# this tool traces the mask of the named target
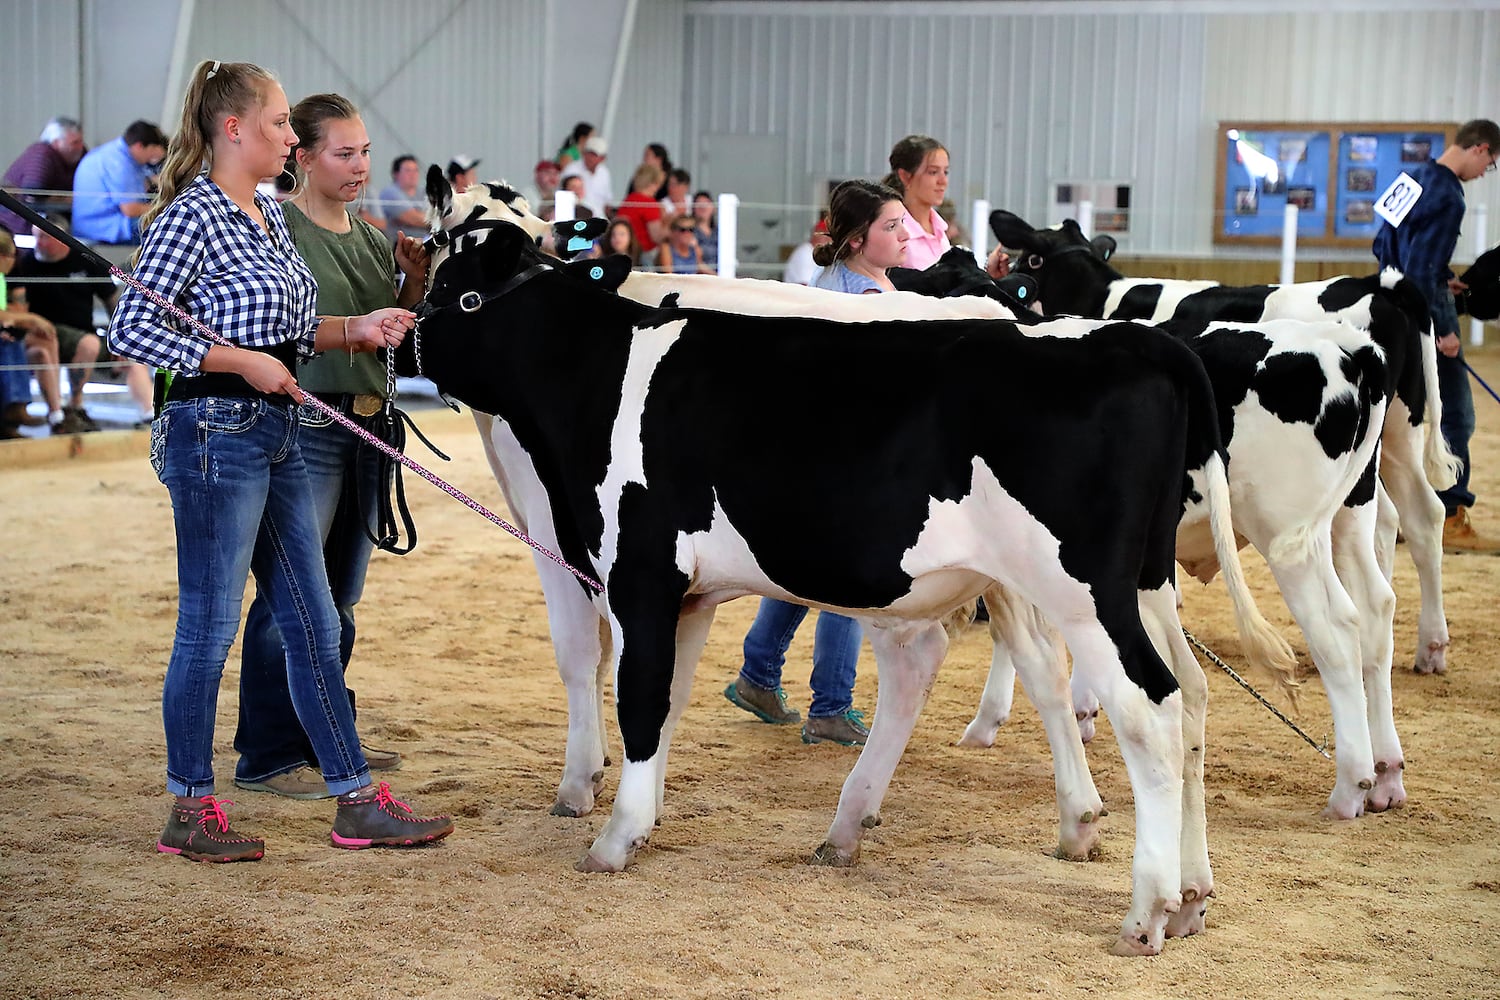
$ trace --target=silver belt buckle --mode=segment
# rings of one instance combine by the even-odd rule
[[[372,416],[380,410],[383,404],[381,397],[375,394],[358,394],[353,397],[352,410],[355,415],[362,417]]]

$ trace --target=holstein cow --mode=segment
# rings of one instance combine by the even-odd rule
[[[1090,242],[1072,219],[1053,229],[1036,229],[1010,212],[994,211],[990,226],[1004,246],[1026,251],[1016,266],[1041,282],[1040,300],[1048,313],[1150,321],[1179,320],[1192,330],[1212,321],[1253,322],[1264,319],[1343,320],[1366,332],[1387,351],[1394,378],[1381,440],[1380,479],[1396,506],[1394,512],[1380,492],[1379,558],[1388,579],[1393,566],[1397,514],[1420,580],[1421,605],[1414,667],[1420,673],[1445,672],[1449,636],[1443,608],[1441,580],[1442,505],[1432,490],[1453,484],[1458,464],[1441,436],[1435,348],[1423,301],[1414,286],[1394,271],[1360,278],[1344,277],[1298,284],[1225,287],[1212,282],[1124,278],[1105,262],[1114,244],[1107,235]],[[1377,326],[1372,303],[1382,299],[1394,306]]]
[[[1394,595],[1376,557],[1372,477],[1379,429],[1384,417],[1392,357],[1351,326],[1326,320],[1320,323],[1281,321],[1173,330],[1200,356],[1214,384],[1227,452],[1236,532],[1265,555],[1296,618],[1303,627],[1332,705],[1338,751],[1336,780],[1327,802],[1328,815],[1346,819],[1404,803],[1403,756],[1392,713],[1390,675]],[[1016,611],[1009,610],[990,621],[996,640],[990,675],[975,715],[959,743],[989,747],[1011,710],[1016,670],[1025,666],[1017,653],[1061,661],[1045,628],[1021,642],[1000,640],[1015,629]],[[950,253],[927,271],[901,273],[901,286],[939,295],[970,289],[982,273],[969,255]],[[1189,507],[1179,527],[1177,557],[1188,570],[1206,581],[1217,570],[1201,507]],[[1074,697],[1082,737],[1091,739],[1098,702],[1077,676]],[[1382,315],[1381,328],[1405,329],[1404,318],[1383,298],[1371,307]],[[1032,697],[1044,719],[1051,709]],[[1081,780],[1058,775],[1060,786]],[[1396,366],[1404,355],[1394,344]]]
[[[1089,770],[1069,698],[1066,665],[1051,631],[1042,618],[1015,595],[995,589],[986,595],[996,661],[1020,676],[1043,721],[1054,759],[1059,819],[1056,857],[1085,860],[1096,851],[1104,809]],[[668,296],[681,305],[754,315],[834,319],[848,323],[900,319],[994,318],[1012,315],[988,296],[946,301],[899,292],[875,296],[852,296],[773,281],[630,272],[618,292],[645,305],[656,305]],[[570,701],[568,755],[554,813],[579,816],[591,810],[609,757],[601,728],[603,673],[610,648],[607,630],[582,626],[561,632],[553,615],[558,665]],[[440,172],[431,181],[432,216],[439,228],[430,275],[438,272],[452,242],[481,241],[500,218],[514,218],[530,235],[544,232],[546,224],[529,213],[523,199],[505,185],[490,185],[454,198]],[[537,512],[547,517],[545,499],[527,456],[504,421],[474,412],[495,475],[525,531]],[[1206,860],[1202,779],[1203,718],[1188,700],[1186,744],[1194,748],[1184,783],[1184,851]],[[1156,621],[1149,603],[1140,608],[1160,652],[1190,691],[1203,688],[1201,669],[1176,630]],[[546,594],[572,591],[573,580],[544,556],[535,557]],[[559,223],[556,244],[566,251],[592,223]],[[971,262],[966,269],[943,267],[968,286],[996,284]],[[1045,334],[1075,336],[1105,323],[1050,325]],[[907,278],[924,272],[902,272]],[[1281,655],[1290,663],[1289,648]]]
[[[1224,574],[1243,621],[1254,609],[1237,564],[1211,389],[1194,355],[1158,331],[1129,324],[1094,325],[1088,337],[1029,337],[1003,321],[843,324],[644,306],[588,284],[621,281],[613,261],[582,261],[562,268],[539,253],[523,230],[502,225],[454,249],[438,269],[421,324],[422,368],[444,391],[506,422],[529,461],[547,517],[530,531],[608,588],[598,595],[576,581],[548,601],[554,636],[590,632],[596,614],[608,618],[625,759],[613,813],[579,867],[617,872],[647,838],[661,810],[667,752],[717,603],[756,593],[858,616],[866,624],[881,676],[874,725],[815,861],[853,864],[864,829],[879,823],[879,806],[947,644],[940,620],[997,582],[1037,606],[1061,631],[1112,714],[1138,807],[1133,899],[1115,948],[1129,954],[1155,954],[1166,935],[1199,930],[1212,872],[1182,851],[1184,692],[1157,654],[1136,602],[1149,602],[1162,622],[1177,620],[1171,574],[1173,537],[1188,481],[1211,497]],[[836,461],[767,448],[767,442],[810,432],[842,443]],[[999,407],[1027,417],[1029,434],[987,435]],[[1278,655],[1269,630],[1247,633],[1263,662]],[[1054,375],[1068,372],[1069,398],[1060,401]],[[1207,688],[1189,693],[1200,711]]]

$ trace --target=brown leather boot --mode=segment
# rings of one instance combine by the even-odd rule
[[[450,834],[454,828],[452,820],[446,815],[430,817],[417,816],[406,803],[394,798],[387,783],[381,782],[377,786],[339,795],[331,839],[334,846],[354,850],[376,846],[407,847],[439,840]]]
[[[1443,548],[1446,553],[1453,554],[1474,553],[1495,555],[1500,553],[1500,542],[1479,534],[1474,528],[1469,518],[1467,507],[1459,506],[1454,513],[1445,519],[1443,530]]]
[[[233,804],[228,800],[216,800],[214,796],[208,795],[190,803],[179,801],[174,803],[169,820],[157,844],[158,852],[178,855],[191,860],[217,863],[259,860],[264,854],[264,843],[261,839],[240,834],[230,827],[222,806]]]

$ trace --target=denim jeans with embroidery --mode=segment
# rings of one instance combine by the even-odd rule
[[[312,742],[328,788],[337,795],[369,784],[369,776],[343,684],[339,655],[339,623],[326,578],[308,478],[297,444],[297,416],[295,407],[252,399],[208,397],[170,402],[152,426],[152,463],[171,497],[177,543],[179,605],[176,632],[163,690],[163,714],[167,745],[167,788],[175,795],[200,796],[214,792],[213,747],[217,695],[228,652],[238,629],[247,577],[253,575],[285,642],[291,698]]]

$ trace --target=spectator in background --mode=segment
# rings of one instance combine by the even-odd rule
[[[814,259],[814,252],[816,248],[829,242],[826,227],[826,213],[821,212],[810,232],[809,238],[795,247],[786,260],[781,281],[789,283],[807,285],[820,270]]]
[[[638,266],[642,260],[642,250],[636,238],[635,230],[630,220],[622,217],[616,217],[597,244],[598,250],[595,256],[603,257],[613,254],[623,254],[630,258],[632,267]]]
[[[656,260],[657,269],[663,273],[686,274],[709,273],[702,263],[702,255],[695,234],[695,225],[691,217],[682,216],[672,222],[669,239],[659,247]]]
[[[665,184],[666,194],[660,201],[664,222],[669,224],[680,218],[692,219],[691,176],[685,169],[675,168],[668,173]]]
[[[394,245],[402,233],[426,233],[427,227],[426,213],[428,206],[425,194],[420,188],[421,180],[420,164],[414,155],[404,154],[395,158],[391,168],[392,182],[378,193],[378,203],[370,215],[379,214],[378,223],[361,213],[366,219],[379,227],[390,242]]]
[[[84,408],[85,386],[102,354],[102,339],[95,333],[94,306],[96,298],[112,311],[119,295],[106,269],[74,254],[70,246],[34,226],[35,247],[21,254],[10,276],[9,288],[12,304],[50,321],[56,329],[57,358],[69,367],[70,405],[62,405],[59,370],[55,365],[37,368],[37,379],[49,409],[48,420],[52,433],[78,433],[100,429]],[[65,216],[54,214],[47,220],[65,231],[68,227]],[[138,382],[149,383],[149,378],[137,377]],[[145,401],[149,413],[149,388]]]
[[[521,191],[533,213],[546,221],[552,221],[554,210],[554,197],[559,183],[560,168],[554,160],[543,159],[538,161],[533,170],[533,181]]]
[[[577,202],[574,211],[574,217],[580,219],[593,218],[594,214],[585,201],[586,185],[583,177],[576,174],[562,178],[559,190],[563,190],[573,194]]]
[[[140,238],[139,220],[150,204],[147,195],[152,186],[152,175],[165,156],[167,137],[155,123],[139,119],[131,123],[120,136],[90,151],[79,160],[74,179],[75,198],[72,214],[73,233],[81,239],[105,244],[137,244]]]
[[[633,229],[636,241],[641,252],[649,255],[654,254],[659,244],[668,240],[667,227],[662,218],[662,209],[655,197],[655,191],[661,186],[662,174],[659,168],[649,163],[643,163],[636,168],[632,178],[632,189],[615,211],[617,218],[626,220]],[[641,258],[637,254],[632,263],[641,263]]]
[[[67,209],[70,204],[76,167],[85,150],[81,129],[76,119],[57,117],[49,121],[41,132],[39,140],[26,148],[0,178],[0,185],[10,190],[69,192],[50,196],[21,196],[24,200],[42,209]],[[30,234],[31,224],[8,209],[0,208],[0,224],[16,235]]]
[[[0,439],[21,438],[20,426],[41,426],[46,420],[29,413],[31,375],[26,340],[29,334],[50,338],[55,350],[55,330],[47,320],[24,311],[12,311],[9,307],[8,291],[6,277],[16,264],[17,250],[11,233],[0,226]]]
[[[452,159],[448,165],[446,173],[449,181],[455,193],[460,193],[466,190],[472,184],[477,182],[477,167],[481,161],[465,154],[460,154]]]
[[[660,170],[663,179],[656,192],[653,193],[654,198],[659,201],[667,196],[666,177],[674,168],[669,154],[665,146],[659,143],[651,143],[646,146],[642,158],[642,164],[650,164],[655,166]]]
[[[703,264],[711,272],[717,272],[718,256],[718,233],[715,200],[709,192],[700,190],[693,195],[692,206],[692,215],[695,225],[695,236],[699,245]]]
[[[555,159],[560,168],[565,168],[570,164],[581,159],[582,146],[593,134],[595,130],[591,123],[579,121],[574,127],[560,146]]]
[[[909,135],[896,142],[889,156],[892,173],[883,180],[884,184],[900,193],[906,212],[904,224],[910,237],[905,266],[917,270],[925,269],[937,261],[952,246],[947,234],[947,224],[938,209],[945,197],[949,174],[949,154],[937,140],[925,135]]]
[[[603,136],[593,135],[584,141],[580,158],[564,166],[560,175],[563,179],[573,176],[581,176],[584,181],[584,194],[581,201],[588,206],[595,217],[607,216],[611,207],[616,204],[609,169],[605,162],[609,146]]]

